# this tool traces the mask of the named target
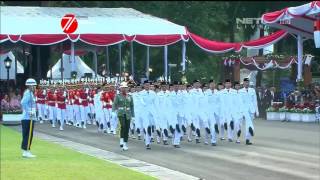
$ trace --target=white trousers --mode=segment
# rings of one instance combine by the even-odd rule
[[[66,113],[66,109],[63,109],[57,108],[57,120],[61,121],[60,122],[60,126],[63,127],[64,123],[64,120],[66,120],[66,116],[65,118]]]
[[[245,118],[246,128],[246,132],[245,136],[247,140],[250,140],[252,136],[251,135],[249,132],[249,127],[251,127],[254,132],[253,120],[254,118],[254,113],[247,112],[246,114],[245,112]]]
[[[49,106],[49,120],[53,120],[51,121],[55,122],[57,117],[56,107],[54,106]]]
[[[81,124],[82,117],[81,116],[80,105],[73,105],[73,108],[75,116],[75,124]]]
[[[41,118],[43,121],[45,117],[45,110],[46,112],[45,105],[46,104],[37,104],[38,112],[38,118]]]

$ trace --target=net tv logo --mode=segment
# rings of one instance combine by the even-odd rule
[[[236,21],[237,29],[241,29],[241,27],[247,28],[251,28],[250,27],[253,29],[254,29],[258,27],[259,28],[263,28],[264,24],[261,22],[261,18],[236,18]],[[280,19],[279,24],[291,24],[290,19],[288,20],[281,20]]]

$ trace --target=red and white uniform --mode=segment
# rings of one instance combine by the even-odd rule
[[[75,119],[74,116],[73,106],[74,96],[74,91],[72,90],[68,90],[67,103],[66,108],[67,114],[66,112],[67,117],[65,118],[69,121],[73,121],[73,123]]]
[[[74,95],[73,108],[76,121],[76,123],[80,125],[81,123],[82,118],[81,117],[80,108],[81,104],[80,101],[80,91],[78,90],[74,90]],[[75,123],[74,125],[76,125]]]
[[[46,95],[45,97],[44,91],[39,89],[40,90],[37,90],[35,94],[36,96],[36,100],[37,108],[39,113],[38,114],[38,118],[41,118],[42,121],[44,119],[46,114],[45,111],[46,110],[45,105],[45,101]]]
[[[56,93],[57,112],[57,118],[60,122],[60,130],[64,130],[63,129],[64,122],[66,118],[66,94],[61,90]]]
[[[56,94],[55,96],[54,92],[49,91],[47,94],[47,100],[49,111],[49,120],[52,120],[53,122],[54,123],[56,119]]]
[[[89,104],[88,100],[88,96],[89,92],[88,94],[89,91],[86,92],[85,90],[80,90],[79,95],[80,93],[80,100],[79,100],[81,104],[80,109],[81,116],[81,120],[82,122],[83,120],[84,124],[83,128],[86,128],[86,124],[89,119],[88,113],[90,112]]]
[[[89,93],[89,99],[88,104],[89,102],[90,113],[93,114],[95,113],[94,104],[94,96],[96,93],[96,91],[94,90],[90,90]]]
[[[103,107],[104,118],[102,124],[103,122],[103,127],[106,128],[107,128],[107,123],[112,123],[110,122],[112,110],[112,100],[109,94],[109,92],[106,92],[106,91],[101,94],[102,109]]]

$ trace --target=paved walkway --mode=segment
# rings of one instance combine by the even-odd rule
[[[162,180],[195,180],[199,178],[176,171],[163,167],[142,161],[134,159],[115,153],[97,148],[95,147],[82,144],[67,140],[38,132],[35,132],[35,136],[41,139],[58,144],[63,146],[74,150],[81,153],[87,154],[94,157],[115,163],[121,166],[149,175]]]

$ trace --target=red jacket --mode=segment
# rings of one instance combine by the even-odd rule
[[[36,92],[37,102],[35,103],[41,104],[45,104],[45,95],[43,95],[43,90],[37,90]]]
[[[110,94],[109,96],[109,92],[103,92],[101,98],[102,103],[103,101],[103,108],[111,109],[112,107],[112,100]]]
[[[53,92],[48,92],[47,97],[47,101],[49,106],[55,106],[56,96]]]
[[[75,98],[74,104],[77,105],[81,105],[79,101],[80,95],[80,94],[79,90],[75,90],[74,93],[74,100]]]
[[[63,92],[58,92],[56,97],[59,110],[60,109],[66,109],[66,106],[65,99],[67,99],[63,96]]]
[[[84,90],[80,90],[79,94],[80,92],[81,105],[84,106],[88,106],[88,95]]]

